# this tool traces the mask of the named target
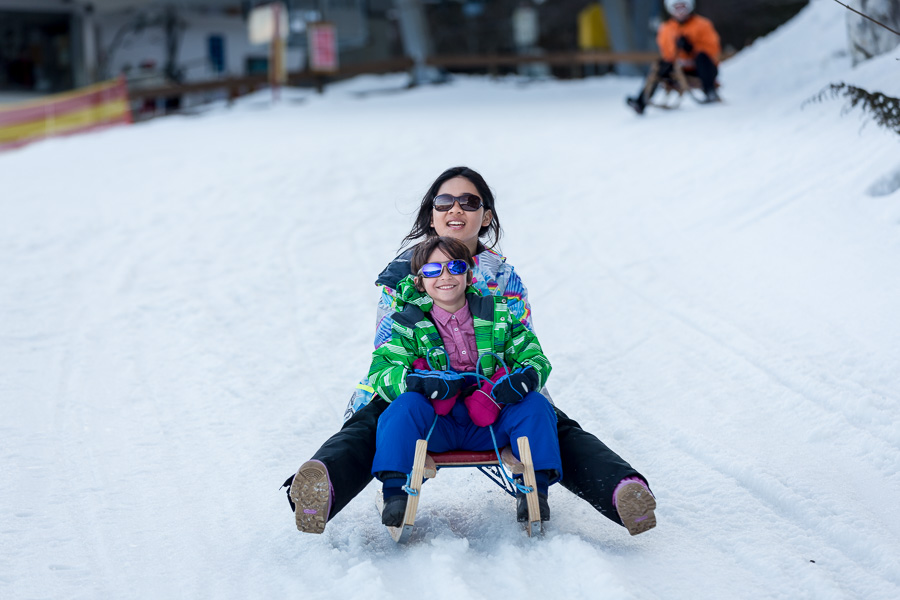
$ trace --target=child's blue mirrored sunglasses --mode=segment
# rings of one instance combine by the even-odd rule
[[[448,272],[453,275],[461,275],[466,273],[470,269],[468,264],[465,260],[457,259],[444,262],[437,262],[427,263],[420,268],[419,274],[426,278],[438,278],[442,273],[445,264]]]

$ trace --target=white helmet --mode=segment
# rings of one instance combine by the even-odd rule
[[[668,13],[677,18],[684,18],[694,10],[694,0],[665,0],[665,6]]]

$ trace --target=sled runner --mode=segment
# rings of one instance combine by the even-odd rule
[[[525,489],[530,489],[526,494],[528,513],[528,520],[525,524],[526,533],[532,538],[543,531],[542,526],[534,471],[528,439],[524,436],[518,438],[517,443],[521,460],[516,459],[510,447],[505,447],[500,454],[502,459],[502,466],[494,451],[453,451],[438,453],[427,453],[427,440],[417,440],[414,461],[408,484],[405,489],[409,496],[402,526],[398,527],[387,527],[392,537],[397,543],[406,543],[413,530],[423,480],[436,477],[438,471],[444,468],[475,467],[512,496],[516,497],[516,487],[509,481],[502,469],[504,464],[516,476],[521,476],[524,480]],[[379,511],[383,508],[380,491],[377,498]]]

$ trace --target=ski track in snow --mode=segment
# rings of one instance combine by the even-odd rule
[[[666,304],[657,303],[648,293],[649,287],[641,288],[631,284],[607,265],[604,271],[613,282],[675,324],[676,328],[689,330],[689,335],[678,335],[679,339],[690,338],[691,353],[703,355],[690,360],[690,364],[739,363],[738,372],[756,371],[762,387],[772,388],[771,396],[786,394],[796,406],[796,412],[812,422],[825,423],[839,419],[841,427],[851,426],[856,430],[847,442],[864,440],[869,453],[873,444],[882,456],[897,447],[897,441],[882,439],[869,430],[878,424],[877,420],[855,423],[848,419],[856,414],[843,415],[840,406],[831,403],[828,394],[810,391],[808,387],[820,387],[832,394],[841,395],[843,385],[831,378],[819,386],[804,374],[824,375],[807,364],[792,364],[790,371],[768,366],[764,357],[776,349],[763,347],[730,324],[711,322],[703,327],[682,311],[687,311],[671,288],[653,293],[666,299]],[[684,453],[681,458],[697,462],[699,468],[713,471],[740,486],[754,506],[747,511],[775,513],[772,517],[790,526],[792,537],[816,531],[818,523],[840,514],[841,499],[823,500],[815,489],[799,487],[782,474],[774,473],[725,446],[705,437],[699,439],[691,432],[673,437],[670,448],[662,455],[669,456],[672,450]],[[885,545],[878,541],[884,523],[853,518],[843,522],[839,521],[819,534],[824,538],[816,543],[842,551],[841,565],[857,563],[857,568],[879,563],[889,573],[896,573],[896,559]],[[622,410],[607,420],[619,424],[631,421],[629,429],[665,430],[664,424],[642,414],[640,418],[629,417],[627,410]],[[874,479],[896,477],[897,463],[886,465],[871,464]],[[723,520],[734,517],[732,505],[719,518]],[[602,255],[593,255],[591,259],[603,264]],[[891,583],[900,584],[896,576],[890,576]],[[722,371],[735,372],[735,367],[724,367]],[[709,317],[708,307],[698,312]],[[757,347],[756,353],[744,348]],[[865,574],[854,574],[864,581]]]
[[[277,107],[262,93],[196,117],[173,117],[98,134],[48,141],[0,156],[0,174],[14,193],[0,196],[0,397],[0,598],[214,597],[397,598],[420,593],[436,598],[553,597],[614,599],[727,598],[891,599],[900,597],[900,522],[892,508],[900,492],[900,255],[896,136],[840,115],[840,103],[802,104],[831,81],[844,81],[897,96],[896,52],[851,68],[843,44],[844,14],[828,0],[814,0],[796,19],[722,66],[724,104],[633,116],[622,102],[641,82],[611,76],[564,83],[458,77],[452,84],[386,94],[369,92],[403,86],[403,76],[365,77],[332,86],[324,96],[290,89]],[[447,470],[425,487],[412,544],[397,547],[379,523],[372,484],[317,536],[297,534],[280,483],[339,426],[349,394],[368,364],[377,291],[371,283],[399,246],[430,179],[455,163],[481,170],[495,191],[505,232],[502,247],[529,287],[538,335],[555,368],[549,383],[555,403],[647,475],[659,502],[657,528],[634,539],[561,487],[551,490],[552,520],[543,539],[529,540],[514,521],[514,501],[475,471]]]

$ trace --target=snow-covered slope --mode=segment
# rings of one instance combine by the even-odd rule
[[[900,598],[900,406],[900,215],[898,138],[851,114],[842,117],[840,100],[800,106],[830,82],[843,81],[898,95],[897,52],[851,69],[844,47],[844,9],[829,0],[814,0],[796,19],[722,66],[724,104],[635,117],[622,102],[641,82],[627,77],[536,83],[461,77],[449,85],[390,93],[363,93],[401,87],[404,77],[363,78],[331,87],[323,97],[298,90],[274,107],[264,93],[199,117],[175,117],[87,136],[49,141],[0,156],[0,420],[0,597],[11,598],[297,597],[302,598],[678,598]],[[647,475],[659,500],[657,529],[633,538],[562,488],[551,489],[552,521],[544,540],[528,540],[514,521],[512,501],[479,474],[444,472],[423,491],[416,543],[397,548],[378,521],[371,485],[317,536],[298,534],[279,484],[337,428],[352,387],[368,368],[376,292],[372,282],[408,230],[419,199],[438,172],[458,163],[479,169],[494,188],[505,234],[501,247],[528,284],[538,334],[555,368],[549,384],[557,404]],[[571,320],[573,309],[589,311],[589,319]]]

